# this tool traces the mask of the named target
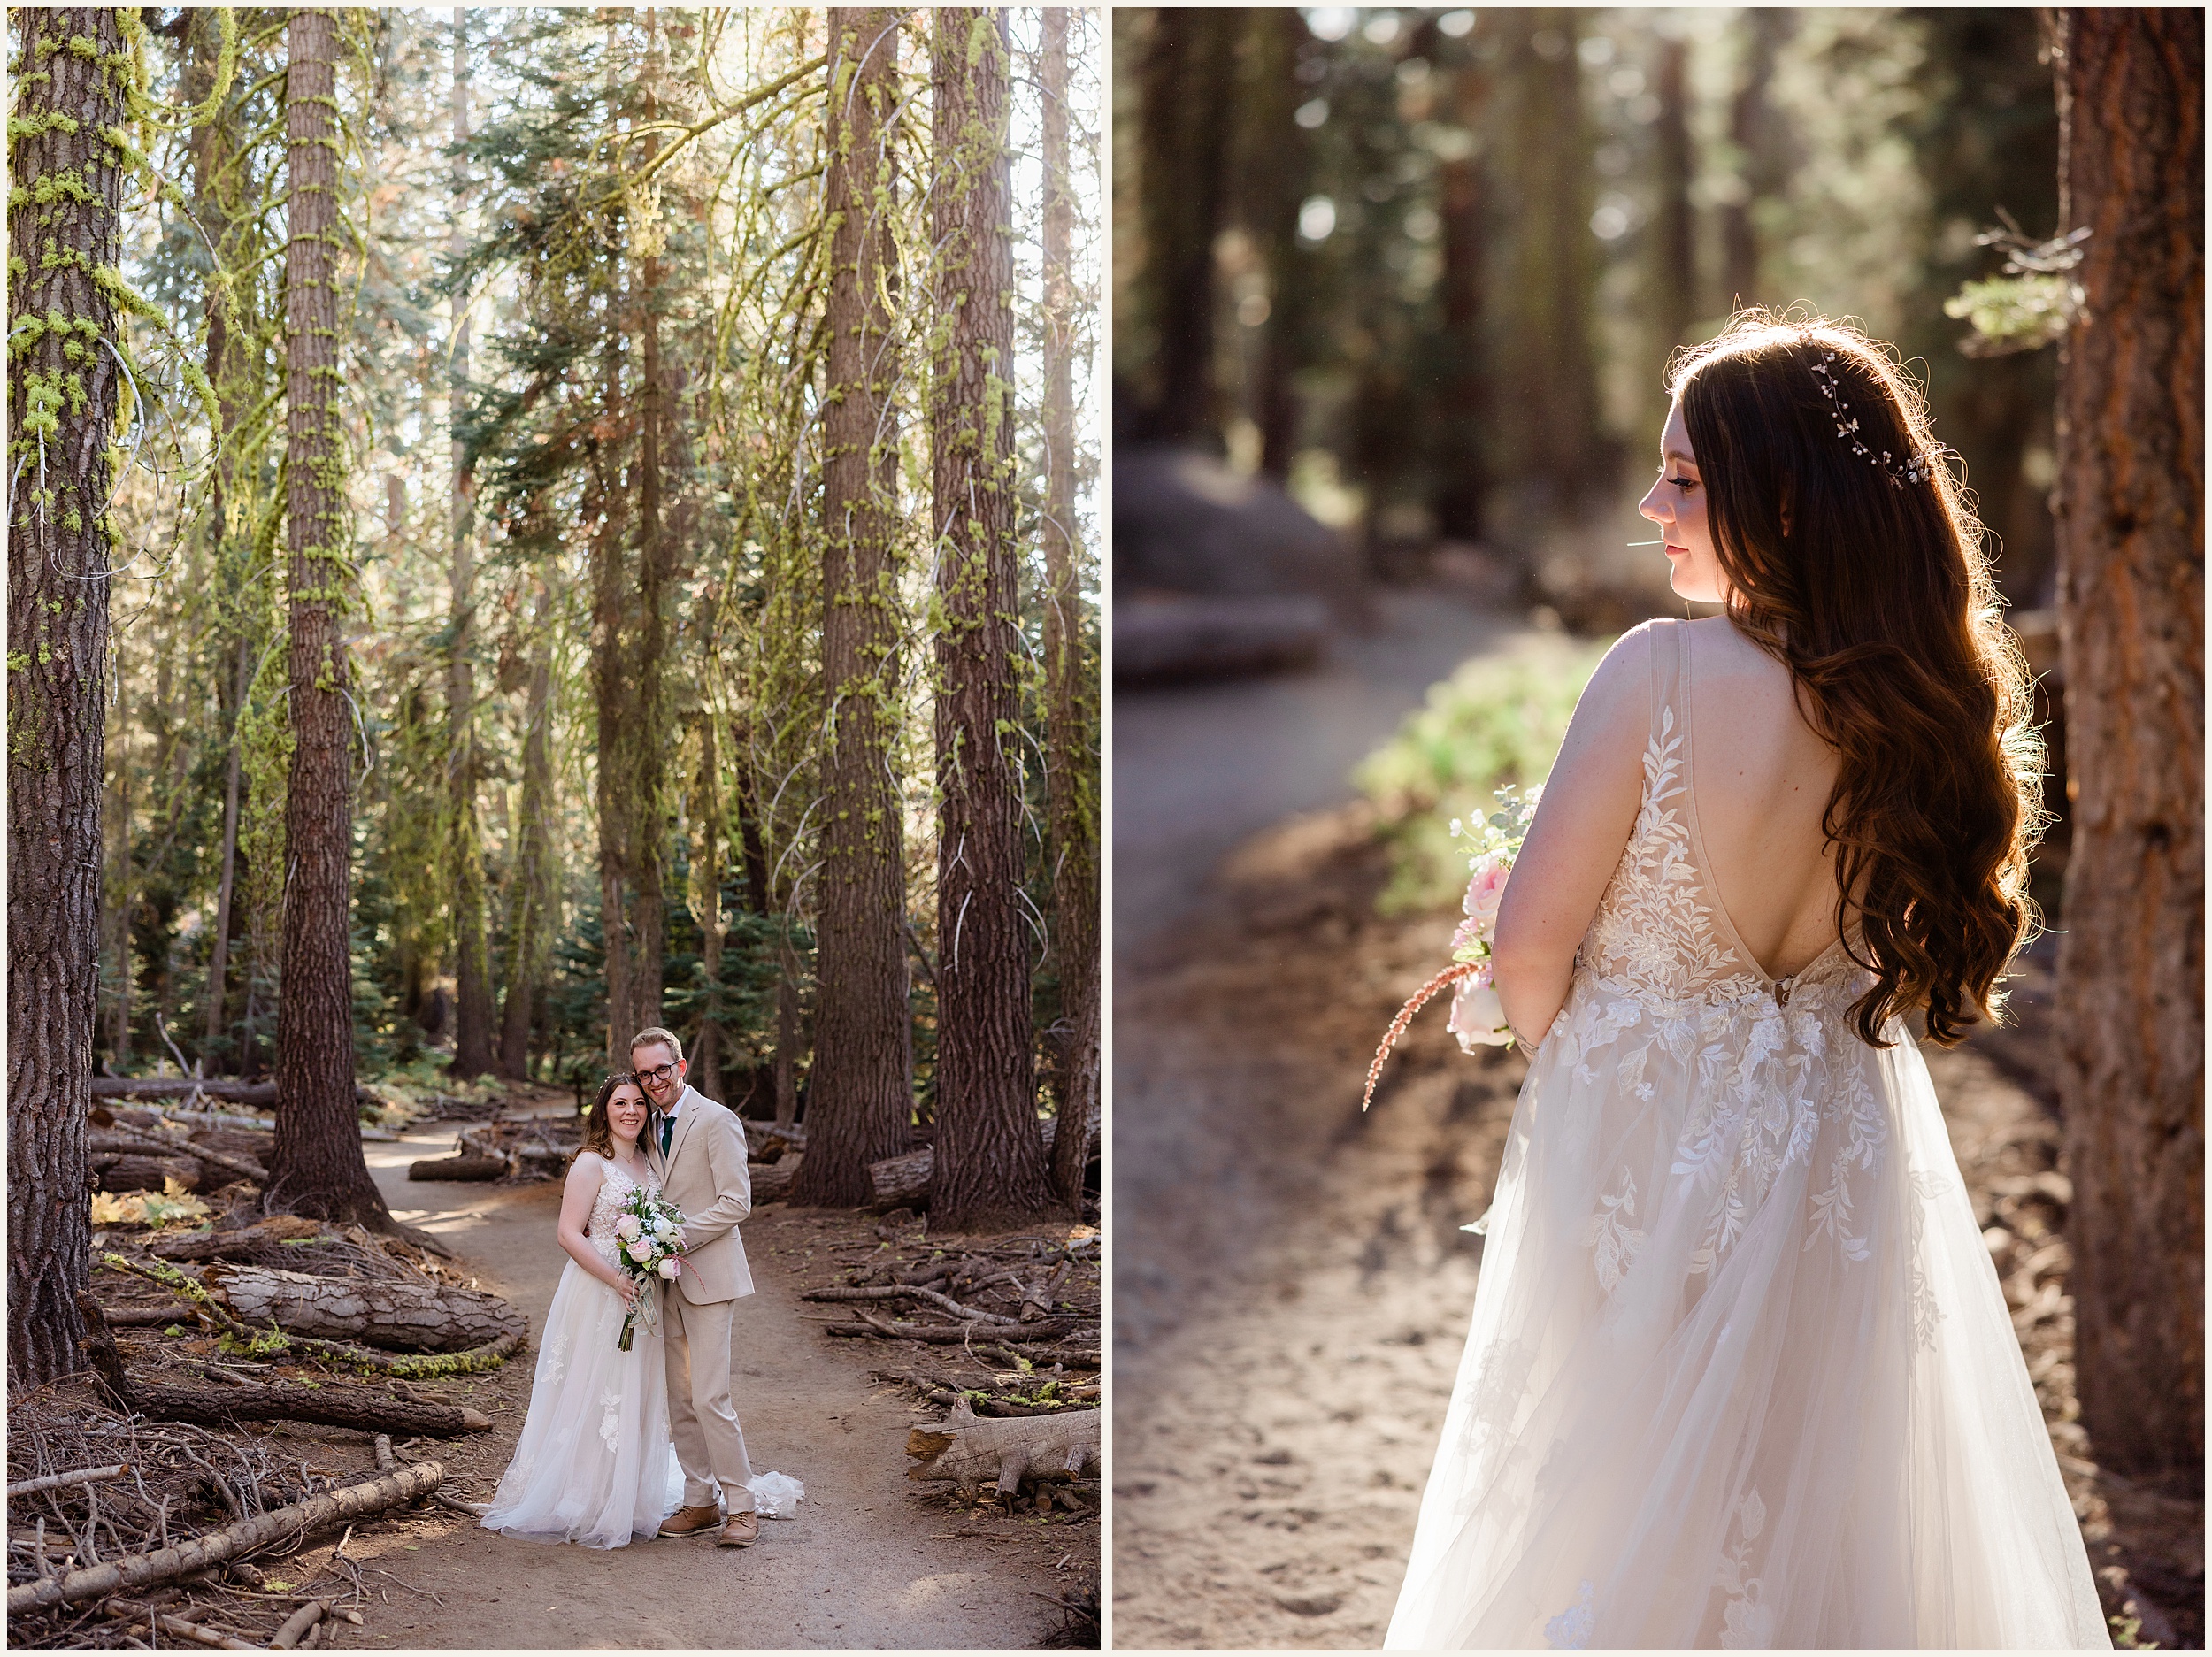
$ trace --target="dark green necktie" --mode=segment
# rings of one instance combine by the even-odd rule
[[[664,1116],[663,1119],[661,1135],[661,1148],[664,1157],[668,1155],[672,1139],[673,1116]]]

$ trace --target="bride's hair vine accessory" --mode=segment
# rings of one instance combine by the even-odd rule
[[[1838,436],[1846,440],[1854,452],[1886,472],[1894,488],[1924,483],[1930,475],[1929,463],[1916,452],[1909,451],[1901,461],[1886,450],[1874,451],[1859,438],[1860,420],[1849,415],[1850,403],[1843,398],[1831,364],[1836,361],[1835,350],[1823,346],[1809,331],[1800,336],[1807,347],[1819,347],[1822,355],[1809,366],[1825,398],[1829,401]]]

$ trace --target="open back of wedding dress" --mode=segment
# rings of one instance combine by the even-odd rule
[[[1654,626],[1652,720],[1637,825],[1579,951],[1571,990],[1521,1090],[1490,1215],[1471,1329],[1386,1645],[1397,1648],[2107,1647],[2109,1644],[2076,1520],[1917,1047],[1893,1023],[1886,1050],[1862,1042],[1846,1012],[1871,980],[1838,943],[1789,981],[1770,978],[1740,941],[1707,872],[1691,779],[1686,625]]]

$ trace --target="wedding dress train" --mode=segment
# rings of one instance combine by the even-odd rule
[[[1899,1024],[1878,1050],[1855,1034],[1847,1010],[1871,980],[1839,944],[1789,980],[1770,978],[1744,947],[1709,881],[1691,783],[1687,626],[1654,626],[1653,712],[1640,815],[1579,953],[1573,986],[1521,1090],[1492,1208],[1468,1342],[1386,1643],[1392,1648],[2108,1647],[2084,1546],[1919,1050]]]
[[[618,1293],[569,1260],[547,1314],[525,1427],[481,1524],[508,1536],[612,1548],[655,1533],[682,1500],[682,1478],[671,1438],[662,1335],[637,1331],[628,1353],[618,1347],[626,1307]],[[586,1152],[600,1163],[603,1177],[586,1229],[591,1244],[611,1265],[615,1259],[614,1224],[623,1204],[640,1184],[611,1163]]]

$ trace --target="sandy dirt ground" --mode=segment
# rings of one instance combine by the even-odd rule
[[[922,1504],[904,1476],[909,1427],[942,1415],[872,1379],[872,1342],[826,1340],[798,1293],[823,1278],[816,1261],[872,1228],[867,1218],[772,1207],[757,1211],[742,1231],[758,1292],[739,1308],[734,1367],[735,1399],[756,1468],[794,1474],[807,1488],[795,1520],[765,1523],[756,1547],[730,1550],[688,1539],[644,1542],[610,1553],[506,1539],[436,1507],[365,1527],[343,1545],[371,1592],[363,1627],[340,1631],[335,1645],[388,1649],[805,1648],[1020,1648],[1036,1645],[1064,1621],[1061,1595],[1097,1582],[1098,1526]],[[510,1296],[540,1330],[565,1260],[553,1239],[559,1187],[409,1183],[407,1163],[450,1152],[455,1131],[448,1125],[364,1147],[391,1208],[457,1251],[485,1287]],[[527,1355],[493,1375],[435,1389],[489,1413],[495,1430],[468,1440],[400,1446],[402,1459],[443,1461],[448,1491],[470,1500],[488,1499],[526,1414],[533,1359]],[[316,1577],[339,1538],[326,1539],[271,1573]],[[330,1433],[321,1460],[368,1459],[357,1435]]]
[[[1463,1056],[1432,1007],[1398,1052],[1371,1113],[1360,1114],[1359,1094],[1375,1042],[1400,1003],[1448,957],[1451,917],[1382,923],[1372,910],[1386,871],[1363,806],[1323,803],[1246,839],[1216,868],[1150,877],[1164,902],[1137,941],[1118,939],[1115,1010],[1115,1371],[1113,1640],[1118,1648],[1346,1648],[1378,1645],[1386,1627],[1464,1338],[1482,1244],[1459,1229],[1486,1208],[1525,1064],[1509,1052]],[[2071,1302],[2065,1298],[2064,1182],[2055,1171],[2057,1125],[2039,1086],[2047,986],[2031,982],[2021,1032],[1928,1057],[1983,1224],[2011,1234],[1996,1258],[2109,1610],[2144,1612],[2143,1640],[2202,1645],[2203,1508],[2101,1472],[2071,1413]],[[1133,733],[1172,740],[1172,729],[1118,710],[1118,791],[1149,761],[1171,775],[1185,761],[1138,749]],[[1117,881],[1123,878],[1128,792],[1118,792]],[[1210,796],[1194,780],[1182,791],[1187,813],[1203,817]],[[1188,821],[1175,832],[1186,846],[1203,842],[1205,824]],[[1225,821],[1249,809],[1230,796],[1217,806]]]

